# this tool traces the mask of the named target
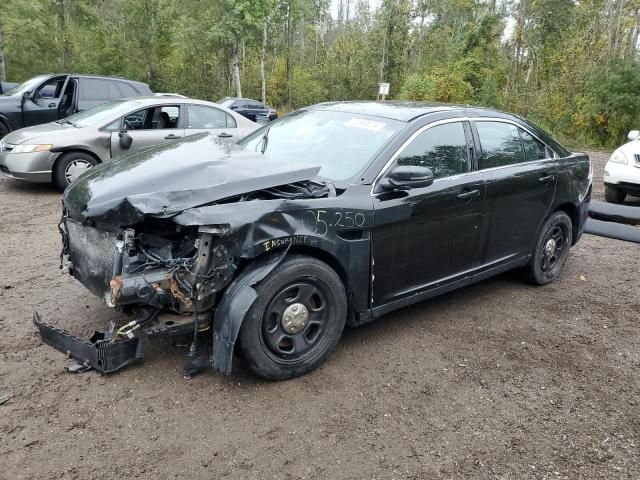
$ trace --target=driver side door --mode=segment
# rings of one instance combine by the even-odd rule
[[[69,75],[53,77],[49,79],[32,92],[30,99],[24,101],[23,109],[24,127],[56,121],[60,118],[59,107],[66,89]]]
[[[139,150],[166,143],[183,137],[185,132],[183,124],[183,106],[179,104],[148,107],[129,114],[122,118],[122,130],[111,132],[111,156],[115,157],[127,153],[132,153]],[[131,147],[124,149],[120,141],[121,133],[127,133],[132,139]]]
[[[373,308],[404,300],[408,302],[417,295],[429,296],[426,292],[438,293],[443,290],[460,286],[469,282],[474,268],[478,263],[485,185],[482,175],[473,168],[475,163],[471,130],[467,120],[446,120],[420,128],[399,150],[385,176],[396,166],[414,166],[427,167],[433,172],[434,180],[430,186],[399,190],[382,189],[379,182],[373,187],[375,223],[372,236],[373,276]]]

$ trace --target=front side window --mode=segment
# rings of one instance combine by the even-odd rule
[[[492,168],[520,163],[524,162],[524,154],[518,128],[514,125],[502,122],[477,121],[476,126],[482,150],[482,154],[479,163],[480,169]]]
[[[66,77],[59,77],[50,80],[44,84],[36,91],[34,96],[34,100],[40,100],[59,99],[62,94],[62,89],[65,83]]]
[[[405,166],[422,166],[431,169],[435,178],[441,178],[468,172],[468,151],[463,122],[455,122],[436,126],[428,129],[419,134],[400,154],[397,159],[397,164]]]
[[[232,117],[221,110],[215,108],[197,105],[188,105],[188,123],[187,128],[194,129],[215,129],[232,128],[236,127],[235,121]]]
[[[180,110],[179,106],[157,106],[137,111],[124,117],[124,127],[128,130],[148,130],[171,129],[177,128],[179,121]]]

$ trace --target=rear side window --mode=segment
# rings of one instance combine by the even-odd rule
[[[119,90],[118,90],[116,82],[109,82],[109,99],[112,100],[117,100],[121,98],[122,98],[122,96]]]
[[[548,158],[546,146],[526,131],[519,129],[521,137],[525,155],[525,161],[531,161],[543,159]]]
[[[232,128],[236,128],[236,122],[232,117],[223,111],[215,108],[197,105],[188,105],[188,123],[187,128],[194,129],[211,129]]]
[[[81,79],[80,84],[81,85],[80,92],[80,100],[87,101],[109,101],[109,82],[104,80],[96,79]]]
[[[81,111],[97,106],[110,100],[110,82],[106,80],[87,78],[81,78],[77,81],[79,82],[78,105],[78,110]]]
[[[428,129],[419,134],[398,156],[397,164],[407,166],[421,166],[430,168],[436,179],[468,172],[468,149],[464,127],[462,122],[455,122],[436,126]]]
[[[122,82],[115,82],[123,98],[130,97],[138,96],[139,95],[137,91],[130,85],[126,83]]]
[[[479,163],[480,169],[492,168],[520,163],[524,162],[524,154],[518,128],[512,124],[500,122],[478,121],[476,124],[482,150],[482,154]]]
[[[253,101],[249,102],[248,101],[249,107],[249,108],[253,109],[257,109],[264,110],[267,108],[264,105],[259,102]]]

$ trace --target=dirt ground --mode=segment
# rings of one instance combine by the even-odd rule
[[[65,373],[63,367],[69,363],[62,354],[42,344],[30,320],[35,309],[45,320],[85,337],[117,314],[58,268],[60,244],[56,228],[61,196],[50,187],[24,184],[2,179],[0,185],[2,262],[0,268],[0,392],[11,392],[12,398],[0,407],[0,479],[112,479],[128,478],[333,479],[337,478],[390,479],[479,478],[495,479],[560,478],[640,479],[640,318],[639,245],[586,235],[573,250],[560,281],[543,288],[530,287],[508,274],[391,314],[380,321],[346,332],[336,352],[324,366],[303,378],[277,383],[262,381],[239,369],[228,378],[210,370],[187,382],[180,377],[186,348],[171,340],[148,343],[144,361],[113,375]],[[595,197],[601,197],[604,154],[591,154],[596,164]]]

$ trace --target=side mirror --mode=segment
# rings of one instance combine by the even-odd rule
[[[640,131],[638,130],[632,130],[628,133],[628,137],[627,138],[632,141],[635,140],[640,137]]]
[[[434,181],[434,174],[430,168],[419,166],[397,166],[379,183],[384,190],[408,190],[414,188],[423,188],[432,185]]]
[[[121,148],[125,150],[129,149],[131,147],[133,139],[132,138],[126,131],[123,131],[119,132],[119,139],[120,137],[119,143]]]
[[[27,91],[22,94],[22,103],[23,105],[26,101],[31,99],[31,92]]]

